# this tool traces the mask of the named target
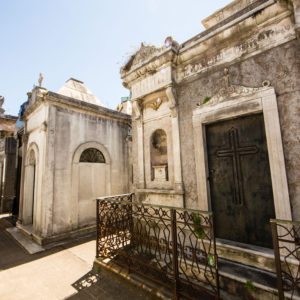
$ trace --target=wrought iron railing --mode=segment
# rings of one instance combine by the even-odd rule
[[[216,248],[213,227],[212,213],[207,212],[144,204],[135,202],[133,193],[121,196],[97,199],[97,258],[126,267],[129,271],[138,273],[169,288],[173,288],[175,300],[182,296],[193,299],[199,299],[199,295],[205,294],[215,299],[219,299],[219,285]]]
[[[300,226],[300,222],[296,222],[280,220],[271,220],[272,233],[276,267],[277,277],[278,294],[279,300],[284,300],[285,296],[290,299],[294,299],[300,297]]]

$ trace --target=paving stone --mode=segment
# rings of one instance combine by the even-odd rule
[[[0,299],[11,300],[58,300],[62,299],[83,300],[116,300],[120,299],[141,300],[157,299],[145,291],[135,286],[123,279],[110,275],[108,271],[101,272],[97,282],[90,286],[78,291],[74,287],[77,282],[93,275],[92,266],[95,254],[95,240],[77,240],[73,243],[62,245],[37,253],[31,255],[20,246],[6,230],[8,228],[12,228],[12,224],[6,219],[0,217]]]

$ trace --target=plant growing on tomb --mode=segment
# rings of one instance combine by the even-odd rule
[[[205,104],[209,102],[211,98],[211,97],[206,96],[203,100],[203,104]]]
[[[247,280],[245,284],[245,286],[248,291],[255,292],[256,290],[256,288],[251,280]]]
[[[244,285],[246,289],[245,299],[250,300],[252,300],[257,299],[252,294],[256,292],[256,288],[251,280],[247,280]]]
[[[202,221],[200,215],[196,213],[192,213],[192,217],[194,230],[194,234],[198,237],[196,238],[203,239],[205,236],[205,231],[202,225]]]
[[[212,267],[215,267],[215,262],[216,264],[215,260],[215,256],[212,254],[208,254],[208,265]]]

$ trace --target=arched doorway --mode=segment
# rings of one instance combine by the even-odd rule
[[[34,209],[36,202],[36,177],[37,161],[35,151],[31,148],[29,152],[28,151],[27,162],[25,168],[25,176],[24,197],[24,210],[23,223],[24,225],[28,225],[33,224],[34,213]]]
[[[95,224],[96,208],[96,198],[98,197],[105,196],[110,194],[110,158],[107,150],[100,144],[93,142],[92,142],[81,145],[76,151],[73,162],[73,188],[77,190],[76,196],[78,200],[77,205],[78,210],[77,214],[78,218],[77,221],[78,227],[82,227]]]

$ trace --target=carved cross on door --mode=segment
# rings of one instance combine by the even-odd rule
[[[256,145],[250,146],[241,146],[239,140],[239,134],[237,128],[232,127],[228,132],[229,147],[225,149],[220,149],[217,153],[217,157],[232,157],[232,162],[234,185],[234,195],[233,202],[239,205],[243,205],[244,199],[243,182],[243,178],[241,162],[241,156],[253,154],[257,153],[258,149]]]

